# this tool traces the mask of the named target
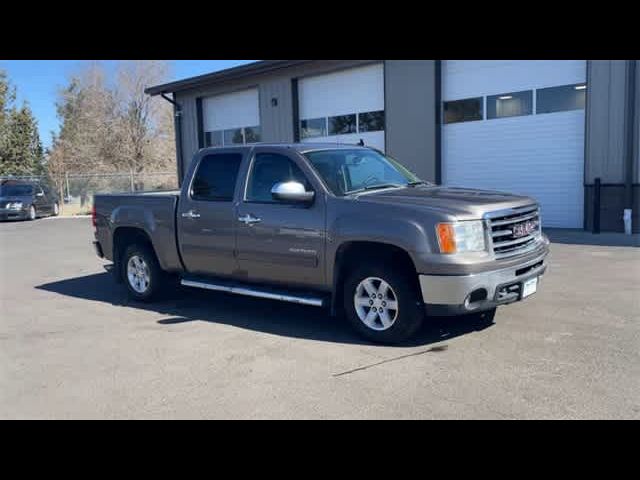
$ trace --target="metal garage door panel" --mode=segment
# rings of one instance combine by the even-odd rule
[[[582,228],[583,218],[583,163],[584,141],[584,111],[571,111],[552,114],[453,124],[443,129],[443,183],[447,185],[499,190],[530,195],[541,203],[543,225],[553,227]]]
[[[299,97],[299,119],[305,119],[323,118],[340,115],[384,110],[384,74],[383,63],[371,65],[300,79],[298,87]],[[384,131],[355,133],[346,135],[332,135],[302,139],[301,142],[319,142],[355,144],[361,139],[368,145],[384,150]]]
[[[205,131],[213,131],[246,127],[260,125],[258,88],[205,98],[203,102],[203,125]]]
[[[550,227],[583,228],[584,133],[585,127],[584,110],[448,124],[442,127],[443,184],[447,185],[499,190],[530,195],[541,203],[543,225]],[[469,98],[584,82],[586,77],[586,61],[446,61],[443,66],[443,99],[450,100]]]

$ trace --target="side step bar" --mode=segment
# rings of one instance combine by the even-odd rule
[[[282,293],[276,290],[244,285],[229,283],[212,283],[208,281],[188,279],[181,279],[181,285],[191,287],[224,292],[241,295],[269,299],[319,307],[323,306],[324,302],[323,298],[316,296],[287,293]]]

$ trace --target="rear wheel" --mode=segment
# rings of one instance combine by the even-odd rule
[[[53,206],[53,216],[58,216],[59,214],[59,206],[58,202],[55,202]]]
[[[358,267],[349,274],[344,284],[344,292],[343,296],[345,313],[347,318],[356,331],[366,338],[374,342],[391,344],[403,342],[415,334],[421,326],[424,320],[424,312],[419,292],[413,281],[415,274],[404,269],[392,268],[382,264],[371,264]]]
[[[149,246],[140,244],[128,245],[122,260],[122,276],[130,297],[139,301],[152,301],[156,297],[163,287],[164,273],[160,267],[154,252]]]

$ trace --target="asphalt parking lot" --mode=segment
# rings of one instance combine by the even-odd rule
[[[370,345],[355,336],[346,324],[331,318],[316,308],[186,289],[155,305],[129,303],[122,285],[116,285],[92,250],[91,220],[58,218],[0,224],[0,418],[227,418],[380,419],[640,418],[640,247],[590,245],[578,236],[558,236],[560,243],[553,242],[549,268],[538,293],[526,301],[499,309],[493,325],[474,323],[464,318],[438,319],[422,331],[414,343],[399,348]]]

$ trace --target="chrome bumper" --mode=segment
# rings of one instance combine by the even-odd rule
[[[545,259],[546,253],[515,266],[498,270],[469,275],[418,275],[424,304],[428,313],[434,315],[457,315],[488,310],[498,306],[522,300],[522,282],[534,277],[541,277],[545,272],[547,267]]]

